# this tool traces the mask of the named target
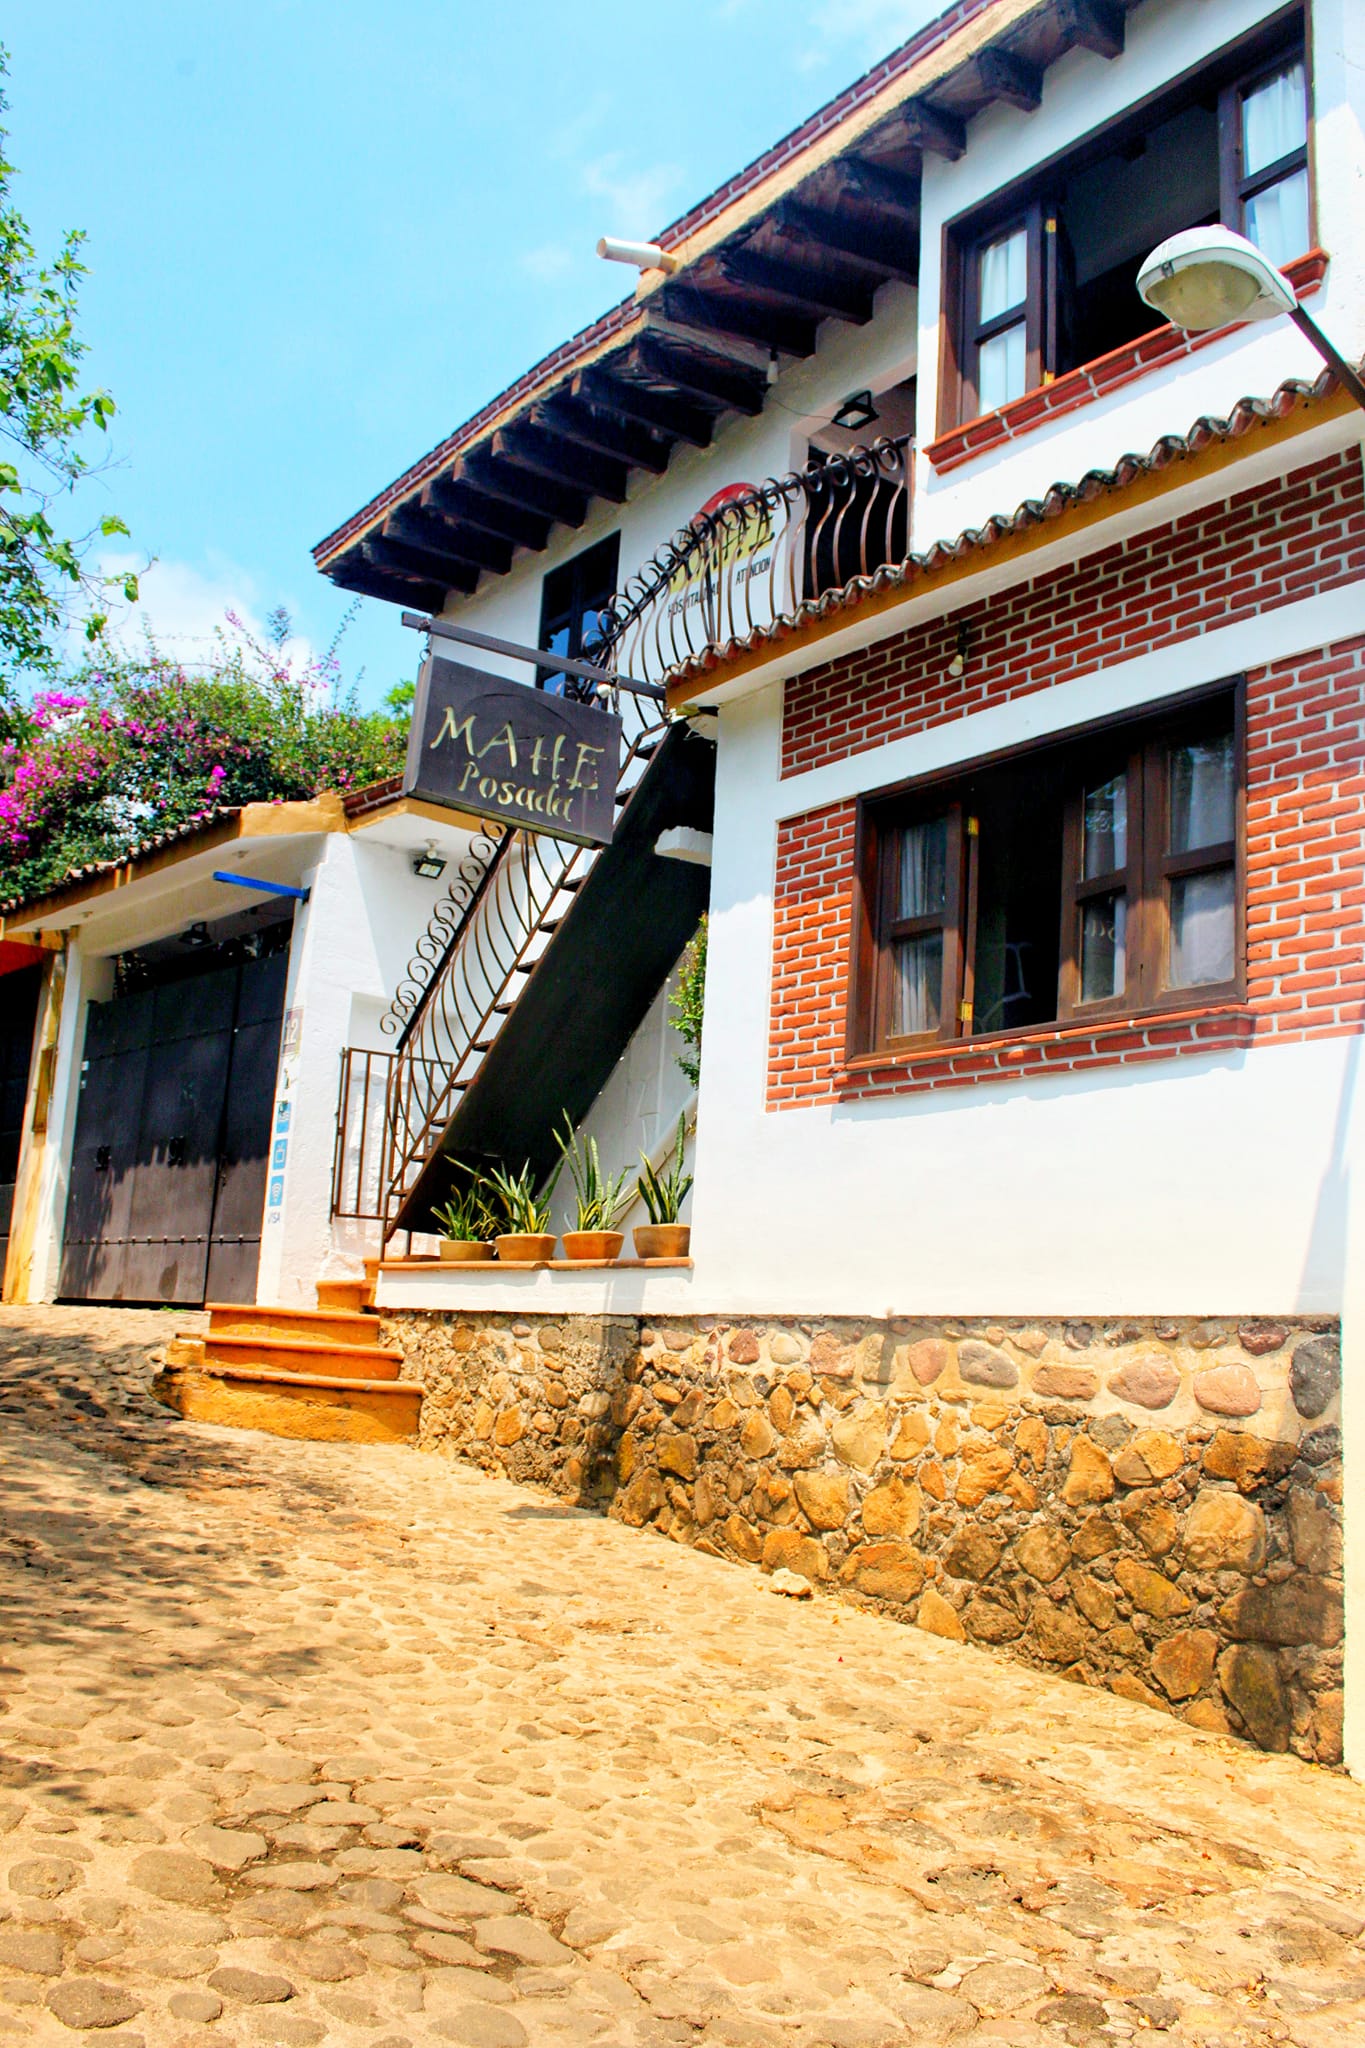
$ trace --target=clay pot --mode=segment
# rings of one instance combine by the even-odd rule
[[[644,1259],[680,1259],[688,1257],[690,1241],[690,1225],[676,1224],[640,1225],[633,1230],[633,1240],[637,1257]]]
[[[557,1241],[556,1235],[548,1233],[515,1233],[496,1236],[494,1241],[498,1260],[505,1263],[546,1263],[553,1257]]]
[[[491,1261],[493,1254],[492,1246],[486,1242],[442,1238],[439,1243],[439,1256],[442,1262],[466,1263]]]
[[[609,1264],[618,1257],[624,1242],[624,1233],[605,1230],[571,1231],[562,1233],[565,1259]]]

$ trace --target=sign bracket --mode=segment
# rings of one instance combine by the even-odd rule
[[[510,642],[428,615],[404,611],[400,618],[404,627],[452,640],[557,673],[569,673],[662,703],[666,702],[666,690],[660,685],[618,675],[582,659]]]

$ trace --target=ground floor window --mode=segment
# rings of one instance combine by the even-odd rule
[[[850,1051],[855,1056],[1068,1021],[1171,1008],[1239,994],[1242,982],[1242,756],[1239,685],[1227,684],[1171,710],[1119,722],[974,766],[954,776],[867,798],[861,807]]]

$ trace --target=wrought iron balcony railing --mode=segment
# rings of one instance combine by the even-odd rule
[[[903,562],[909,550],[909,436],[857,446],[845,454],[817,457],[804,470],[721,493],[631,578],[601,616],[602,648],[595,658],[622,674],[660,682],[710,654],[748,643],[756,631],[796,619],[834,592],[844,592],[888,564]]]

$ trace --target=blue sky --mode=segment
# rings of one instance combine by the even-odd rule
[[[347,604],[312,568],[308,548],[549,348],[622,295],[630,274],[594,258],[599,233],[653,234],[939,10],[927,0],[698,0],[686,7],[589,0],[575,9],[534,0],[389,0],[380,9],[357,0],[123,0],[70,0],[10,12],[10,152],[20,171],[16,197],[44,254],[68,225],[88,230],[83,322],[89,375],[117,399],[111,465],[92,490],[90,517],[115,509],[156,567],[143,588],[153,627],[190,653],[229,603],[256,621],[282,602],[315,647],[328,643]],[[414,668],[415,644],[390,607],[366,600],[342,647],[370,702]]]

